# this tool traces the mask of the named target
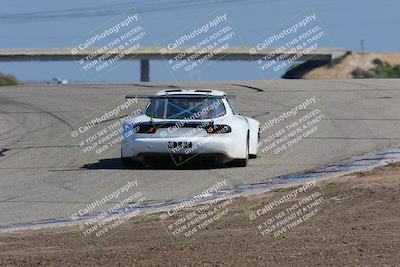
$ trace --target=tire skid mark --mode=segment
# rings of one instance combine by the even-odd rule
[[[67,125],[72,129],[72,125],[70,123],[59,116],[49,111],[43,109],[31,104],[26,103],[8,99],[1,99],[1,102],[18,106],[32,110],[39,111],[42,113],[46,114]]]
[[[223,84],[225,85],[229,85],[241,87],[251,89],[256,91],[257,92],[265,92],[265,90],[264,89],[252,86],[239,84]]]
[[[39,112],[47,115],[66,125],[72,129],[71,124],[62,118],[54,114],[43,109],[37,107],[31,104],[21,102],[9,99],[0,98],[0,104],[7,104],[19,107],[30,110],[37,111],[41,111]],[[2,112],[14,118],[14,119],[25,131],[25,133],[18,135],[11,136],[0,140],[1,141],[11,138],[16,138],[6,145],[7,147],[14,146],[19,143],[31,133],[39,132],[43,130],[48,129],[50,126],[40,128],[30,131],[25,127],[23,122],[22,124],[15,115],[2,110]],[[1,159],[0,162],[2,162],[24,151],[23,149],[15,151],[13,153]]]

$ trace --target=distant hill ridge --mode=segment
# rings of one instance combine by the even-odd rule
[[[400,53],[354,53],[354,52],[345,56],[330,63],[316,63],[311,61],[307,61],[298,65],[294,66],[283,75],[282,78],[289,79],[346,79],[369,78],[400,78]]]

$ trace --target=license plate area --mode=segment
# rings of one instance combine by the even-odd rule
[[[176,149],[180,150],[178,149],[192,148],[192,142],[184,142],[186,141],[180,142],[175,141],[171,141],[169,142],[168,143],[168,148],[171,149]]]

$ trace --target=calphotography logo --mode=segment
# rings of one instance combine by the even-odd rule
[[[249,47],[249,52],[253,57],[260,71],[267,77],[275,76],[277,74],[284,75],[296,62],[303,61],[319,60],[319,57],[324,55],[325,49],[332,46],[327,34],[317,16],[316,12],[312,9],[310,9],[271,31],[265,34],[262,39],[258,39]]]
[[[187,242],[196,237],[204,231],[214,226],[214,227],[226,219],[231,212],[231,207],[236,197],[238,197],[229,192],[224,192],[223,189],[227,187],[227,179],[217,181],[217,182],[200,193],[184,200],[177,204],[170,207],[167,211],[160,214],[160,218],[172,240],[175,241]]]
[[[239,42],[239,37],[233,26],[230,22],[227,14],[224,9],[220,9],[198,22],[192,25],[164,41],[161,46],[160,52],[163,57],[166,64],[175,78],[178,79],[191,77],[209,65],[211,60],[215,60],[224,57],[224,52]]]
[[[344,266],[400,266],[400,51],[399,18],[400,0],[373,1],[147,0],[94,1],[2,0],[0,16],[0,266]]]
[[[266,241],[270,245],[283,240],[297,228],[304,226],[307,223],[329,213],[331,208],[329,200],[327,198],[318,187],[315,181],[310,181],[292,190],[285,190],[272,199],[270,198],[269,202],[260,207],[253,207],[248,212],[249,219],[253,225],[255,225],[260,234]]]
[[[144,104],[142,100],[135,98],[130,98],[121,103],[117,100],[110,105],[93,113],[88,117],[84,118],[73,125],[72,130],[67,130],[73,141],[80,149],[80,160],[85,161],[90,158],[99,156],[104,157],[109,154],[118,149],[119,151],[121,142],[125,139],[131,137],[134,132],[136,119],[142,112]],[[130,121],[130,123],[125,123],[126,121]]]
[[[173,138],[174,141],[169,141],[167,146],[172,159],[177,166],[187,163],[192,163],[196,161],[196,156],[201,153],[207,150],[207,146],[212,142],[218,142],[218,138],[223,138],[223,134],[228,133],[228,126],[221,127],[217,128],[209,118],[217,118],[223,115],[225,111],[223,107],[224,105],[221,99],[210,99],[206,98],[186,111],[193,113],[191,116],[185,117],[167,128],[160,127],[161,133],[160,132],[161,137]],[[177,161],[175,154],[186,156],[184,160]],[[198,121],[194,127],[187,127],[197,121]],[[186,141],[188,140],[194,140],[192,141]]]
[[[139,208],[144,205],[146,198],[144,194],[140,191],[138,191],[139,184],[137,179],[133,179],[118,187],[113,187],[117,189],[108,188],[110,190],[107,194],[102,193],[98,194],[84,206],[77,209],[71,216],[74,221],[78,222],[78,227],[81,232],[82,238],[86,245],[92,246],[102,242],[116,233],[118,229],[129,220],[135,217],[139,214]]]
[[[295,151],[312,138],[331,131],[333,127],[324,111],[322,107],[318,102],[318,98],[314,95],[307,95],[294,101],[272,114],[259,119],[261,122],[259,132],[260,137],[258,144],[258,148],[261,154],[266,155],[270,160],[270,164],[274,164],[284,156],[291,152]]]
[[[75,60],[76,64],[87,81],[96,81],[109,72],[114,70],[121,62],[135,58],[135,51],[149,44],[149,33],[145,30],[145,26],[134,9],[130,9],[130,11],[113,19],[111,22],[105,24],[84,36],[73,44],[74,47],[71,49],[71,53]]]

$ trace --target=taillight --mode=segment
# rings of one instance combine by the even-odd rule
[[[231,127],[227,125],[210,125],[205,128],[207,132],[207,133],[212,134],[222,134],[231,132]]]
[[[134,129],[135,133],[143,133],[152,134],[156,132],[157,130],[157,128],[155,126],[151,125],[137,125]]]

